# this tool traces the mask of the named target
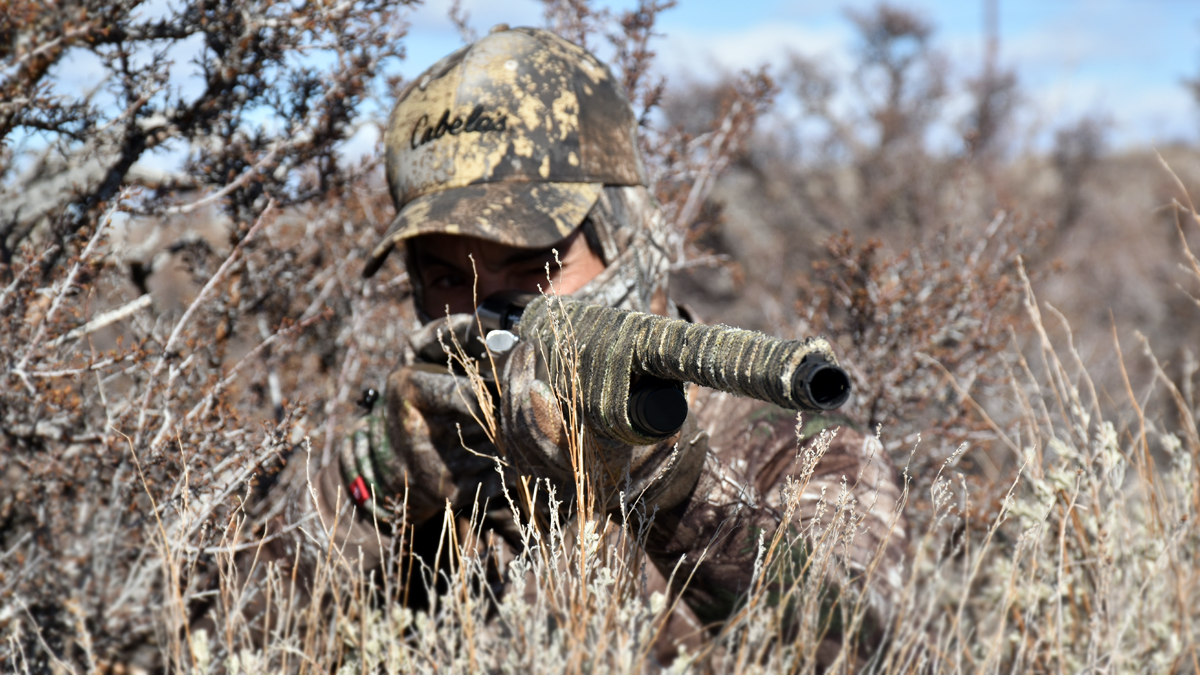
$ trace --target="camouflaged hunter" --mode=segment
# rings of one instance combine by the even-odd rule
[[[498,27],[488,36],[449,55],[408,85],[392,112],[385,137],[387,176],[398,213],[363,272],[370,277],[398,246],[412,259],[412,239],[429,234],[452,234],[531,250],[555,245],[582,228],[604,269],[570,296],[582,303],[691,320],[666,294],[670,257],[664,222],[650,193],[637,147],[635,117],[611,71],[588,52],[540,29]],[[838,426],[803,495],[792,527],[798,528],[847,486],[862,521],[847,554],[849,574],[874,573],[868,603],[876,630],[890,614],[890,592],[898,589],[906,542],[905,521],[893,511],[900,494],[894,470],[877,440],[836,415],[807,415],[798,429],[795,413],[771,404],[693,385],[687,390],[688,412],[681,430],[664,440],[640,444],[639,437],[593,437],[606,469],[597,479],[609,510],[618,511],[620,490],[655,512],[644,548],[650,560],[668,577],[685,556],[675,580],[689,580],[681,595],[699,620],[712,627],[727,619],[752,581],[761,533],[774,533],[783,520],[782,485],[801,468],[796,444]],[[341,516],[333,536],[370,569],[392,543],[378,538],[374,524],[395,518],[402,502],[407,523],[417,526],[413,548],[420,553],[423,535],[436,539],[446,506],[468,515],[477,503],[486,510],[486,524],[516,547],[520,543],[501,481],[515,481],[517,472],[559,485],[559,495],[572,494],[571,464],[548,368],[531,339],[518,342],[499,376],[504,385],[497,412],[505,461],[514,469],[501,478],[491,457],[502,454],[475,420],[483,418],[466,378],[451,374],[436,333],[450,329],[466,342],[475,318],[463,313],[435,320],[421,302],[425,290],[419,274],[412,274],[418,314],[426,326],[410,336],[415,360],[389,375],[384,395],[342,447],[337,464],[325,468],[316,480],[323,519],[332,524],[339,509],[354,509],[356,517]],[[605,341],[605,329],[588,333]]]

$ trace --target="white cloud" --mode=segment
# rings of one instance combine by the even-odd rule
[[[376,156],[377,152],[377,144],[381,137],[379,128],[373,124],[364,124],[359,126],[355,133],[338,147],[338,154],[345,160],[352,162],[357,162],[364,159]]]
[[[398,72],[406,77],[415,77],[441,58],[462,46],[463,40],[457,29],[450,20],[448,15],[452,0],[432,0],[411,11],[407,18],[410,24],[403,40],[407,57],[397,68]],[[463,0],[463,10],[469,14],[467,24],[480,36],[486,35],[494,25],[505,22],[511,26],[540,26],[544,24],[540,4],[532,0],[506,0],[503,4],[486,0]]]
[[[507,0],[503,3],[492,0],[464,0],[461,4],[462,8],[468,15],[468,24],[480,35],[486,34],[493,25],[500,23],[507,23],[512,26],[532,25],[539,26],[543,23],[541,5],[533,0]],[[430,0],[411,14],[412,31],[427,30],[454,32],[454,28],[448,17],[453,0]]]
[[[773,23],[767,22],[737,31],[722,33],[676,29],[657,43],[658,69],[669,76],[679,75],[702,80],[710,79],[709,75],[757,68],[763,64],[784,64],[791,52],[840,63],[845,60],[850,38],[849,30],[839,25],[822,31],[794,23]]]
[[[1129,56],[1118,54],[1118,50],[1129,52],[1128,46],[1115,45],[1101,34],[1079,30],[1060,30],[1050,25],[1018,35],[1007,37],[1003,43],[1004,53],[1026,67],[1040,68],[1051,67],[1066,67],[1099,60],[1118,59]]]

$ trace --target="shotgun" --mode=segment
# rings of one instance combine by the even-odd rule
[[[482,335],[491,353],[504,354],[520,340],[533,340],[559,392],[578,391],[586,422],[599,436],[636,445],[652,444],[676,434],[689,412],[681,383],[688,382],[777,404],[790,410],[827,411],[843,406],[851,392],[851,383],[825,339],[781,340],[758,332],[723,326],[709,326],[676,319],[589,304],[566,297],[507,291],[488,296],[476,310]]]

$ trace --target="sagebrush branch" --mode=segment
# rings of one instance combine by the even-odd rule
[[[116,309],[108,311],[83,325],[57,338],[50,343],[50,347],[57,347],[63,343],[81,338],[124,319],[138,312],[151,306],[153,300],[149,294],[144,294],[133,301]]]

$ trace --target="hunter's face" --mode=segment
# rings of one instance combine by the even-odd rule
[[[408,242],[415,267],[424,288],[423,308],[430,317],[442,317],[449,308],[449,313],[472,313],[476,306],[476,298],[480,301],[497,291],[514,290],[537,292],[541,288],[548,291],[547,272],[559,294],[570,294],[583,287],[604,269],[604,263],[588,246],[580,228],[568,237],[545,249],[524,249],[474,238],[445,234],[419,235]],[[553,251],[558,251],[558,262]]]

